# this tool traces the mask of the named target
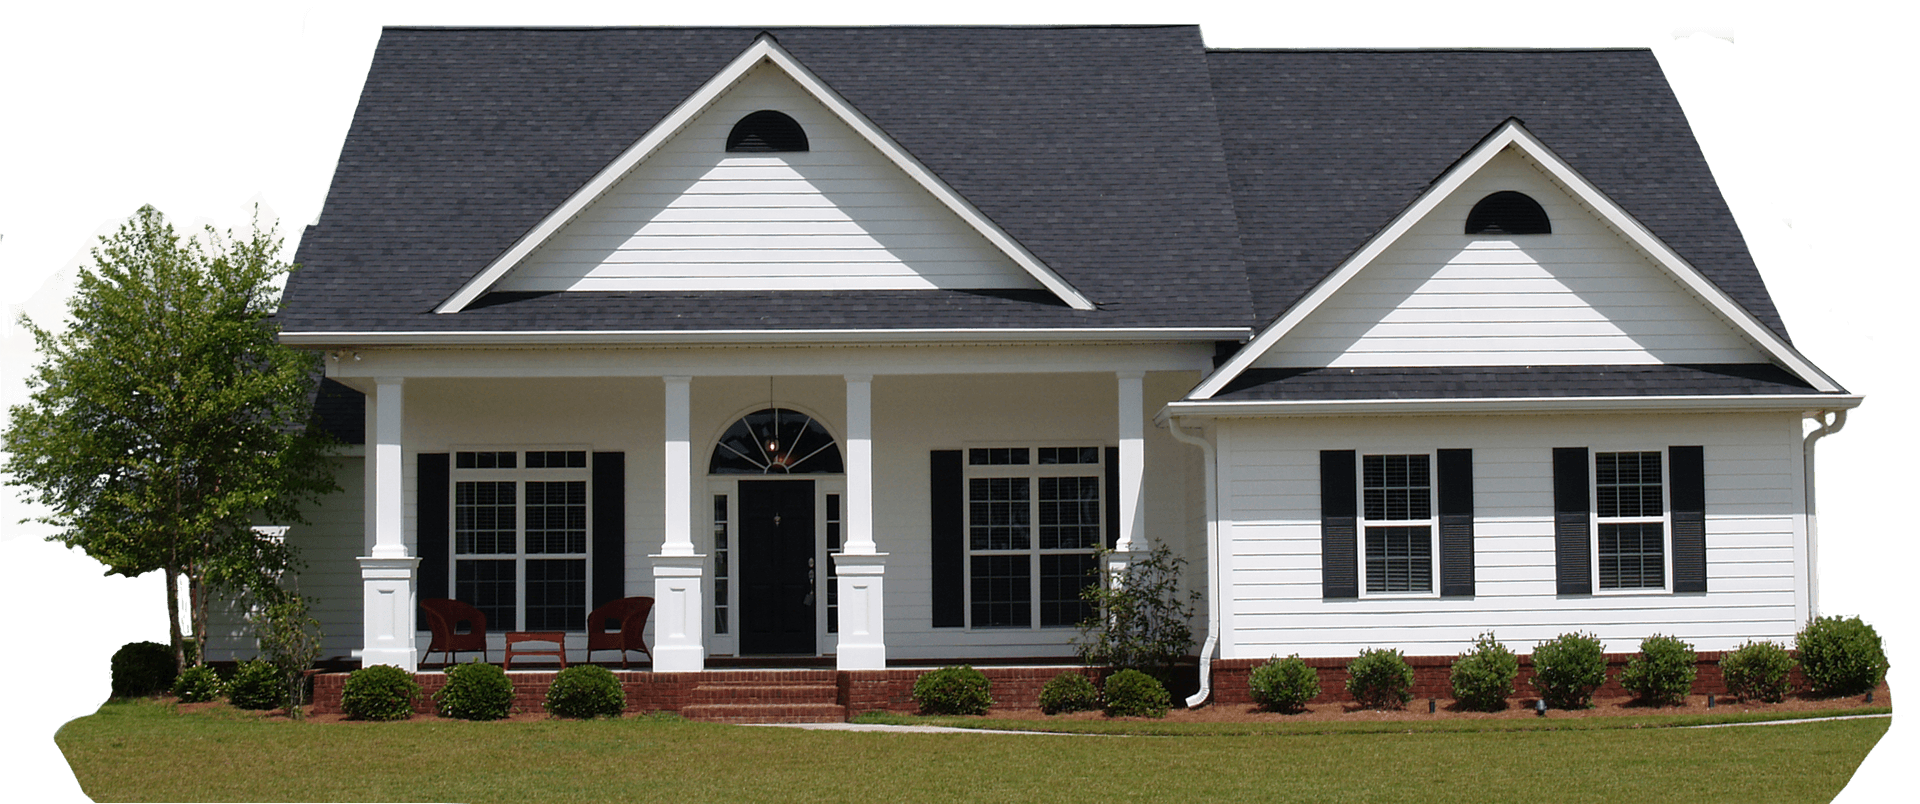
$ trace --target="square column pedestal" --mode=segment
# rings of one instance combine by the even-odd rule
[[[884,633],[883,583],[886,554],[840,554],[831,557],[837,574],[839,623],[837,655],[837,670],[880,670],[886,668],[886,649]]]
[[[698,672],[704,670],[705,651],[702,643],[704,602],[703,579],[706,555],[653,555],[654,593],[655,643],[652,651],[654,672]]]
[[[417,670],[419,652],[416,646],[414,614],[416,606],[415,571],[420,559],[416,557],[359,557],[363,583],[363,627],[364,641],[360,656],[362,666],[389,665],[411,672]]]

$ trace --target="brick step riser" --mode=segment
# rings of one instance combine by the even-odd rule
[[[809,686],[789,688],[768,687],[736,688],[712,688],[698,687],[693,691],[689,702],[693,704],[711,704],[781,702],[837,704],[839,695],[837,686]]]
[[[844,722],[847,718],[845,708],[834,704],[740,705],[736,704],[694,704],[681,709],[682,717],[693,721],[732,723],[783,723]]]

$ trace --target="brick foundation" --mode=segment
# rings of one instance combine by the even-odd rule
[[[1262,659],[1215,660],[1212,665],[1212,703],[1248,705],[1253,703],[1249,683],[1252,670],[1268,660]],[[1446,702],[1452,699],[1450,672],[1455,656],[1409,656],[1404,658],[1414,672],[1415,679],[1412,692],[1414,699],[1435,699]],[[1311,703],[1327,704],[1350,700],[1344,688],[1349,676],[1345,669],[1351,658],[1302,658],[1303,662],[1317,670],[1322,691]],[[1697,653],[1697,668],[1692,695],[1725,695],[1727,691],[1718,663],[1725,652],[1705,651]],[[1608,663],[1606,681],[1593,693],[1596,699],[1630,698],[1632,694],[1619,685],[1621,670],[1638,654],[1632,653],[1603,654]],[[1530,682],[1534,674],[1530,655],[1521,655],[1515,685],[1515,698],[1530,701],[1537,697]],[[1800,670],[1796,665],[1790,678],[1797,689],[1806,686]]]

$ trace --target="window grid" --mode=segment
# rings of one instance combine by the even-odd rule
[[[1430,454],[1405,454],[1401,455],[1365,455],[1360,463],[1364,536],[1365,591],[1369,594],[1431,594],[1433,590],[1433,489]]]
[[[1600,591],[1665,589],[1666,585],[1666,499],[1661,451],[1636,451],[1628,452],[1595,452],[1595,571]]]
[[[1103,477],[1099,474],[1104,455],[1100,447],[989,447],[968,449],[967,475],[968,547],[968,608],[971,627],[1057,627],[1078,625],[1087,615],[1088,605],[1080,599],[1080,590],[1090,583],[1104,535]]]
[[[727,494],[714,494],[713,499],[713,548],[715,565],[714,612],[714,628],[716,634],[729,634],[729,584],[730,528]]]
[[[826,548],[828,553],[826,578],[827,622],[827,633],[838,633],[838,602],[837,569],[833,557],[842,553],[843,545],[841,502],[841,494],[826,494],[825,499],[825,524]]]
[[[589,594],[589,494],[585,450],[515,451],[456,451],[453,497],[452,562],[455,598],[481,608],[494,630],[584,630]]]

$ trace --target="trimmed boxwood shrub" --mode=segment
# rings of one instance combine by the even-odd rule
[[[446,682],[433,696],[437,713],[444,717],[481,721],[498,720],[508,716],[514,700],[514,690],[510,680],[501,668],[483,662],[475,661],[464,665],[457,664],[445,668]]]
[[[1776,703],[1784,700],[1791,687],[1790,675],[1795,662],[1791,654],[1782,646],[1769,641],[1757,642],[1750,641],[1723,656],[1719,663],[1728,692],[1744,700],[1757,700]]]
[[[921,674],[916,680],[910,694],[923,713],[947,715],[983,715],[994,702],[990,694],[991,682],[984,674],[969,665],[943,667]]]
[[[1111,717],[1140,717],[1163,718],[1170,708],[1170,696],[1163,684],[1152,676],[1137,670],[1126,669],[1109,676],[1105,682],[1105,714]]]
[[[145,697],[169,691],[175,679],[176,665],[173,652],[169,646],[148,641],[125,644],[110,657],[111,696],[115,698]]]
[[[222,685],[219,676],[210,666],[201,665],[187,668],[175,680],[170,693],[182,703],[200,703],[214,700],[219,697],[222,691]]]
[[[1374,708],[1401,708],[1410,698],[1415,674],[1398,650],[1386,649],[1368,649],[1363,651],[1346,667],[1350,677],[1345,688],[1361,706]]]
[[[1889,665],[1877,631],[1857,617],[1821,617],[1810,622],[1796,637],[1796,646],[1803,671],[1814,693],[1829,696],[1861,694],[1871,690],[1883,679]]]
[[[1604,683],[1607,666],[1601,641],[1594,635],[1572,632],[1538,644],[1531,657],[1535,673],[1531,683],[1549,707],[1562,709],[1589,709],[1592,692]]]
[[[1500,711],[1507,707],[1506,699],[1514,693],[1514,684],[1518,671],[1518,656],[1498,641],[1491,631],[1477,638],[1472,649],[1460,655],[1452,665],[1449,676],[1453,697],[1465,708],[1481,711]]]
[[[544,707],[551,715],[570,718],[619,717],[626,707],[624,688],[610,670],[596,665],[577,665],[560,670],[547,692]]]
[[[364,720],[387,721],[409,719],[414,712],[413,703],[420,690],[412,674],[396,667],[385,665],[372,665],[353,671],[344,683],[341,702],[343,711],[351,718]]]
[[[1307,703],[1320,695],[1321,690],[1317,670],[1309,666],[1296,654],[1284,660],[1273,658],[1254,669],[1249,680],[1251,695],[1255,702],[1270,710],[1285,712],[1300,712]]]
[[[231,680],[227,683],[227,694],[230,701],[237,708],[252,710],[269,710],[279,708],[287,702],[289,689],[286,675],[278,668],[264,661],[250,660],[240,664]]]
[[[1040,693],[1039,701],[1041,710],[1048,715],[1063,713],[1094,710],[1101,707],[1099,692],[1091,680],[1081,672],[1063,671],[1044,684]]]
[[[1643,701],[1657,705],[1678,705],[1683,703],[1691,690],[1697,669],[1697,656],[1692,645],[1673,637],[1655,634],[1642,641],[1640,651],[1625,667],[1620,677],[1621,685]]]

